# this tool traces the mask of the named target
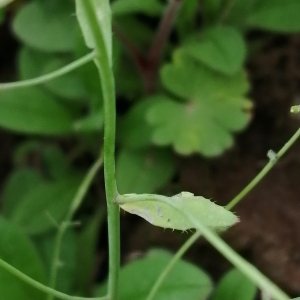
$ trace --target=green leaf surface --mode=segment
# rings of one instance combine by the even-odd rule
[[[103,111],[101,110],[98,111],[93,113],[75,122],[73,126],[74,126],[74,130],[77,132],[81,132],[85,133],[90,132],[97,132],[103,129],[104,120]]]
[[[182,49],[192,57],[212,69],[228,75],[233,75],[242,69],[246,56],[246,46],[242,35],[238,30],[233,27],[225,26],[218,26],[204,30],[202,34],[190,40],[183,45]]]
[[[80,77],[78,75],[76,70],[71,72],[52,80],[45,83],[44,86],[50,91],[56,95],[63,98],[84,100],[85,97],[87,97],[87,92]],[[42,74],[47,74],[51,72],[55,71],[67,65],[71,61],[64,59],[55,58],[47,63],[42,71]]]
[[[300,0],[264,0],[262,1],[258,1],[255,6],[254,9],[248,18],[248,25],[253,27],[276,31],[289,33],[294,32],[299,32],[300,30],[299,14],[300,10]]]
[[[196,28],[196,18],[198,10],[199,2],[198,0],[190,0],[188,1],[183,1],[181,5],[181,7],[179,11],[177,17],[175,21],[175,25],[181,40],[185,40]]]
[[[209,200],[201,196],[194,196],[192,193],[186,192],[181,193],[170,197],[163,197],[168,198],[182,211],[185,211],[195,218],[200,220],[202,224],[212,229],[220,231],[224,230],[238,222],[238,217],[231,212]],[[134,201],[120,204],[121,208],[130,213],[138,215],[153,225],[161,227],[185,231],[189,229],[194,228],[194,224],[189,221],[179,210],[172,207],[166,203],[155,201],[153,195],[149,194],[144,194],[148,200]],[[129,199],[137,194],[126,194],[121,196]]]
[[[67,110],[62,106],[50,95],[37,88],[21,88],[23,89],[12,90],[8,90],[0,92],[0,126],[12,130],[29,134],[48,134],[52,135],[72,133],[72,119]]]
[[[75,233],[69,228],[64,235],[62,240],[60,253],[59,260],[59,264],[57,268],[57,276],[55,285],[55,289],[65,293],[72,293],[74,274],[75,276],[76,252],[76,242]],[[50,270],[53,263],[53,256],[56,239],[57,231],[52,231],[45,234],[37,236],[34,241],[38,250],[39,251],[47,269],[47,273],[50,274]]]
[[[49,145],[45,145],[42,149],[42,159],[45,166],[46,172],[48,176],[52,179],[58,179],[63,178],[67,176],[69,171],[67,161],[65,157],[64,153],[60,147],[56,144],[47,144]]]
[[[152,149],[134,150],[125,148],[120,153],[117,160],[116,171],[116,177],[118,184],[118,189],[121,194],[126,193],[143,193],[141,192],[151,193],[156,191],[167,183],[171,179],[175,172],[175,168],[172,154],[166,150]]]
[[[247,278],[246,276],[236,269],[232,269],[232,270],[225,274],[225,275],[221,280],[217,286],[215,290],[211,300],[254,300],[256,295],[256,291],[257,289],[254,283]]]
[[[141,20],[136,16],[132,15],[123,15],[125,16],[120,16],[114,19],[114,27],[127,35],[129,40],[134,41],[134,43],[138,49],[141,49],[141,51],[145,51],[149,50],[149,40],[153,40],[155,33],[154,29],[149,26],[149,24],[147,24]],[[119,82],[122,82],[122,77]],[[126,50],[125,48],[124,46],[124,50]]]
[[[114,15],[115,16],[128,14],[137,13],[143,13],[150,16],[159,16],[163,11],[164,6],[163,6],[161,2],[157,0],[149,0],[145,1],[135,0],[117,0],[119,1],[114,1],[112,4],[112,11]]]
[[[85,88],[89,93],[89,94],[93,96],[97,96],[97,102],[99,103],[102,96],[101,82],[100,80],[98,70],[93,60],[77,69],[79,76],[80,74],[80,79],[82,82]],[[76,45],[75,53],[76,59],[79,59],[84,56],[90,53],[90,49],[86,46],[81,36],[80,39],[77,40]]]
[[[71,62],[71,58],[70,55],[60,56],[55,55],[32,50],[27,47],[23,47],[19,55],[19,68],[20,76],[22,80],[30,79],[44,75],[57,70],[65,66]],[[44,87],[54,94],[60,97],[72,100],[72,102],[75,100],[82,100],[87,96],[87,92],[85,87],[77,70],[71,72],[57,78],[51,80],[43,84],[43,88]]]
[[[110,64],[112,65],[112,40],[111,17],[111,12],[109,0],[104,0],[100,1],[96,0],[92,0],[93,7],[98,17],[98,24],[99,28],[102,32],[108,56],[110,60]],[[87,19],[88,18],[85,14],[85,11],[82,5],[82,0],[76,0],[76,13],[78,21],[86,43],[87,47],[93,49],[95,48],[95,42],[89,27]]]
[[[37,186],[28,193],[25,196],[15,211],[12,217],[14,222],[20,225],[27,233],[32,235],[45,233],[51,229],[56,228],[67,212],[80,182],[79,178],[75,177],[67,178],[53,183],[43,183]]]
[[[166,251],[156,249],[148,252],[145,256],[126,265],[121,269],[120,276],[120,300],[144,300],[147,296],[158,277],[172,258],[172,254]],[[205,272],[193,265],[182,260],[179,260],[163,282],[154,299],[155,300],[168,300],[173,299],[196,300],[206,300],[212,288],[211,280]],[[106,285],[97,291],[97,295],[105,295]]]
[[[74,6],[71,1],[65,1],[51,0],[49,1],[32,1],[24,5],[18,12],[13,23],[13,29],[18,38],[25,44],[31,47],[47,52],[65,52],[72,51],[74,47],[75,38],[78,27],[75,19],[73,15],[74,11]]]
[[[38,154],[41,148],[41,143],[37,140],[33,138],[34,139],[27,139],[17,145],[16,146],[14,150],[13,157],[13,161],[16,166],[21,166],[25,164],[27,162],[31,155]]]
[[[100,207],[93,216],[89,217],[89,219],[87,223],[77,236],[77,244],[76,263],[74,277],[74,285],[77,292],[82,295],[87,295],[90,291],[93,280],[92,280],[94,275],[96,260],[97,260],[96,255],[97,242],[99,237],[99,232],[101,223],[105,220],[105,216],[104,209]]]
[[[0,258],[2,259],[30,277],[42,283],[46,282],[45,270],[41,260],[35,248],[28,238],[18,227],[6,220],[0,217]],[[0,267],[0,299],[7,300],[14,300],[18,299],[27,300],[42,300],[46,299],[46,295],[42,292],[29,285]]]
[[[5,185],[4,190],[2,194],[2,204],[1,213],[6,217],[10,217],[17,207],[25,195],[31,190],[35,188],[35,187],[43,182],[43,180],[41,176],[36,170],[28,168],[22,168],[16,170],[11,173]]]
[[[250,0],[246,1],[242,0],[236,0],[233,2],[230,1],[224,2],[222,9],[223,14],[222,17],[223,18],[225,23],[233,26],[241,30],[245,30],[248,29],[247,22],[247,20],[251,14],[254,10],[257,2],[262,1],[260,0]]]
[[[34,78],[40,76],[43,69],[47,63],[48,63],[56,57],[55,53],[47,53],[35,50],[26,46],[23,46],[19,52],[18,57],[18,64],[20,80],[25,80]]]
[[[210,25],[212,24],[221,23],[220,20],[221,19],[220,14],[224,11],[226,11],[230,9],[223,8],[223,11],[222,8],[222,4],[228,5],[230,8],[239,0],[234,0],[234,2],[230,0],[226,1],[220,0],[203,0],[203,8],[205,16],[205,22]]]
[[[118,138],[122,144],[127,147],[134,148],[141,148],[146,147],[151,145],[152,127],[147,123],[146,118],[147,111],[154,105],[156,98],[150,98],[152,97],[146,99],[142,99],[132,106],[130,110],[121,121],[118,127],[119,129],[117,133],[118,134]]]
[[[154,128],[152,137],[152,141],[158,145],[172,145],[178,153],[186,155],[198,152],[206,156],[219,155],[233,144],[232,132],[243,129],[247,124],[249,120],[249,115],[247,111],[251,106],[251,102],[244,97],[249,87],[249,85],[244,73],[240,72],[232,76],[225,76],[210,70],[196,63],[191,59],[183,55],[182,52],[177,52],[174,58],[174,63],[163,67],[161,75],[164,86],[177,96],[183,98],[181,102],[164,95],[158,95],[156,103],[152,105],[147,114],[147,120]]]

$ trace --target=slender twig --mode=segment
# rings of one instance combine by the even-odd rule
[[[175,209],[187,218],[200,233],[225,257],[235,266],[257,285],[261,289],[266,291],[276,300],[289,300],[289,297],[278,287],[257,269],[253,265],[248,262],[237,253],[228,245],[214,232],[206,226],[199,221],[195,216],[184,210],[174,201],[169,197],[153,194],[129,194],[125,195],[119,195],[117,198],[117,203],[122,204],[133,202],[152,201],[160,202],[166,204]]]
[[[95,54],[96,53],[92,52],[77,60],[59,69],[45,75],[40,76],[36,78],[21,81],[6,83],[0,83],[0,90],[13,89],[32,86],[44,83],[54,79],[70,72],[91,61],[95,58]]]
[[[169,2],[162,19],[159,25],[157,32],[155,36],[148,54],[148,58],[149,62],[156,64],[158,64],[162,55],[166,41],[171,31],[178,11],[182,2],[182,0],[169,0]]]
[[[56,297],[63,300],[110,300],[107,296],[103,297],[89,298],[73,296],[60,292],[49,287],[44,285],[28,276],[4,261],[4,260],[0,259],[0,267],[1,267],[25,282],[39,290],[48,294],[51,294]]]
[[[87,25],[89,28],[90,33],[95,43],[96,56],[95,61],[98,68],[101,80],[104,104],[104,170],[105,184],[108,218],[109,259],[108,295],[111,300],[118,300],[119,284],[120,254],[120,223],[119,206],[115,203],[115,199],[118,193],[117,190],[115,176],[115,129],[116,115],[115,92],[115,85],[112,67],[112,58],[107,50],[103,33],[98,20],[94,5],[94,1],[90,0],[81,0],[82,6],[87,17]]]
[[[102,153],[97,160],[93,165],[85,177],[72,201],[70,208],[64,220],[59,227],[55,242],[53,257],[51,267],[50,273],[49,288],[55,288],[56,281],[59,264],[60,258],[62,240],[65,233],[67,229],[70,225],[74,215],[78,208],[82,202],[86,194],[98,171],[103,163]],[[54,295],[49,293],[48,300],[53,300]]]
[[[119,27],[115,24],[113,28],[116,35],[122,43],[128,52],[131,56],[137,67],[142,79],[146,93],[151,94],[155,89],[156,79],[158,72],[160,62],[165,46],[167,39],[169,36],[175,21],[176,15],[178,11],[183,0],[169,0],[167,7],[158,27],[157,32],[152,42],[149,50],[147,55],[143,55],[132,42]]]
[[[250,192],[263,178],[274,166],[276,163],[286,152],[294,143],[299,137],[300,135],[300,129],[297,130],[297,131],[292,137],[283,147],[276,155],[276,159],[275,161],[270,159],[270,160],[267,164],[257,176],[229,203],[226,207],[226,208],[230,210],[240,202],[242,198]]]
[[[165,46],[167,39],[169,36],[171,31],[178,11],[181,5],[182,0],[169,0],[168,6],[167,6],[164,14],[159,25],[158,29],[151,46],[146,59],[147,64],[144,69],[146,80],[145,84],[146,84],[145,88],[147,93],[152,93],[155,88],[155,80],[157,76],[158,71],[160,62]]]

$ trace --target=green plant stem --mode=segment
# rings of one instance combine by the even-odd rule
[[[91,61],[95,58],[95,54],[96,53],[92,52],[73,62],[65,66],[60,69],[47,74],[35,78],[22,81],[6,83],[0,83],[0,90],[15,89],[19,88],[32,86],[36,85],[41,84],[54,79],[72,71],[87,63]]]
[[[77,192],[73,199],[69,210],[64,220],[59,227],[55,242],[53,257],[51,267],[50,273],[49,288],[55,288],[56,281],[58,268],[60,259],[61,247],[63,237],[66,231],[70,225],[74,215],[78,208],[81,204],[86,194],[98,171],[103,163],[103,159],[102,154],[100,156],[89,170],[84,179],[79,187]],[[53,294],[48,294],[48,300],[53,300],[54,296]]]
[[[1,259],[0,260],[0,267],[1,267],[17,277],[23,281],[26,282],[37,289],[42,291],[48,294],[51,294],[56,297],[63,300],[109,300],[108,297],[101,297],[89,298],[73,296],[60,292],[49,287],[44,285],[28,276],[12,266]]]
[[[150,292],[147,297],[146,300],[153,300],[159,288],[167,276],[173,268],[177,262],[184,254],[202,234],[198,231],[196,231],[180,248],[177,252],[172,258],[168,264],[162,272],[152,287]]]
[[[191,215],[187,212],[183,211],[177,204],[168,197],[160,195],[152,194],[154,195],[144,194],[139,195],[137,194],[129,194],[125,195],[119,195],[117,198],[117,202],[120,204],[139,201],[155,201],[167,204],[182,213],[185,217],[189,219],[204,237],[225,257],[235,266],[257,285],[259,288],[268,292],[270,296],[277,300],[289,300],[289,297],[278,287],[265,276],[257,269],[238,254],[229,246],[214,232],[202,224],[198,219]]]
[[[276,155],[276,160],[270,160],[257,176],[229,203],[226,207],[229,211],[230,210],[240,202],[242,198],[250,192],[264,177],[274,166],[276,163],[286,152],[294,143],[299,137],[300,135],[300,129],[297,130],[297,131],[291,138]]]
[[[115,88],[114,77],[111,64],[110,66],[111,57],[110,58],[106,48],[103,33],[99,25],[93,3],[91,0],[82,0],[82,6],[86,14],[90,31],[94,41],[96,54],[95,61],[100,74],[104,103],[104,171],[106,195],[107,204],[108,220],[109,257],[108,296],[110,300],[117,300],[118,298],[120,259],[120,222],[119,207],[115,202],[116,196],[118,195],[115,177],[115,122],[116,118],[115,95]]]
[[[159,276],[151,290],[147,299],[148,300],[152,300],[163,282],[176,263],[186,252],[193,244],[201,234],[197,231],[184,243],[170,261],[169,263]],[[262,171],[254,178],[250,184],[231,201],[226,207],[229,211],[237,204],[238,204],[241,199],[258,183],[257,178],[260,178],[260,180],[268,173],[264,171],[268,166],[267,172],[274,166],[274,161],[270,161]],[[300,128],[285,145],[278,153],[276,162],[291,146],[297,139],[300,135]],[[248,191],[245,193],[245,189]]]

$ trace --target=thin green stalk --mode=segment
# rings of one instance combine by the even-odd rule
[[[126,195],[119,195],[117,198],[117,202],[120,204],[139,201],[156,201],[167,204],[182,213],[185,217],[189,219],[204,237],[225,257],[235,266],[257,285],[261,289],[266,291],[276,300],[289,300],[289,297],[278,287],[257,269],[238,254],[228,245],[214,232],[202,224],[198,219],[186,212],[173,201],[168,197],[160,195],[138,194],[130,194]]]
[[[116,196],[118,195],[115,177],[115,122],[116,118],[115,95],[115,87],[113,71],[110,65],[110,58],[106,48],[103,33],[98,22],[96,13],[94,7],[93,1],[89,0],[82,0],[82,5],[87,17],[89,29],[95,43],[95,48],[96,54],[95,61],[100,74],[104,103],[104,171],[106,195],[107,204],[108,220],[109,257],[108,297],[112,300],[118,300],[119,280],[120,258],[120,222],[119,207],[115,202]]]
[[[268,172],[274,165],[282,155],[286,154],[285,153],[297,139],[300,134],[300,128],[278,153],[276,161],[270,161],[260,173],[254,178],[250,184],[231,201],[226,207],[230,211],[251,189],[255,187],[255,186]],[[197,231],[182,245],[178,251],[172,258],[169,263],[159,276],[151,290],[146,300],[152,300],[156,294],[159,288],[163,282],[178,260],[181,258],[197,239],[201,234]],[[267,169],[267,171],[264,170]]]
[[[153,300],[158,290],[165,279],[173,268],[177,262],[184,254],[194,243],[201,235],[200,231],[196,231],[181,247],[177,252],[172,258],[168,264],[164,269],[152,287],[150,292],[147,297],[146,300]]]
[[[6,83],[0,83],[0,90],[15,89],[19,88],[32,86],[36,85],[41,84],[54,79],[72,71],[87,63],[91,61],[95,58],[95,54],[96,53],[92,52],[73,62],[65,66],[60,69],[47,74],[35,78],[22,81]]]
[[[250,192],[264,177],[274,166],[276,163],[286,152],[294,143],[299,137],[300,135],[300,129],[297,130],[297,131],[292,137],[276,155],[276,159],[274,160],[270,160],[258,175],[229,203],[226,207],[229,211],[230,210],[240,202],[242,198]]]
[[[93,165],[88,172],[85,177],[78,189],[76,194],[73,199],[69,210],[64,220],[59,227],[55,242],[54,250],[51,268],[50,273],[49,287],[54,289],[56,282],[57,274],[60,258],[62,240],[66,230],[70,225],[74,215],[78,208],[81,204],[86,194],[98,171],[103,163],[103,159],[102,154],[100,156]],[[53,294],[48,294],[48,300],[53,300],[54,296]]]
[[[0,260],[0,267],[1,267],[17,277],[23,281],[26,282],[37,289],[42,291],[48,294],[51,294],[56,297],[63,300],[109,300],[109,298],[107,297],[101,297],[89,298],[73,296],[60,292],[49,287],[44,285],[28,276],[12,266],[1,259]]]

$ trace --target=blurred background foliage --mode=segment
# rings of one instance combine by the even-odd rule
[[[114,0],[112,4],[114,41],[113,56],[117,98],[117,158],[116,175],[120,193],[154,193],[159,191],[171,195],[183,190],[188,190],[225,203],[257,172],[258,159],[264,158],[268,148],[280,146],[299,123],[288,118],[289,106],[299,98],[300,66],[300,20],[300,2],[296,0],[188,0],[184,1],[136,0]],[[45,283],[49,273],[53,243],[58,224],[62,221],[84,173],[97,155],[103,143],[103,113],[100,81],[93,61],[71,72],[39,86],[0,90],[1,162],[1,233],[22,227],[22,239],[16,231],[13,242],[20,241],[21,246],[16,249],[23,259],[19,268]],[[3,82],[31,79],[56,70],[89,53],[85,45],[75,17],[74,1],[68,0],[17,0],[0,10],[0,77]],[[106,273],[106,256],[104,212],[104,191],[101,174],[96,181],[76,218],[83,224],[81,229],[70,228],[63,242],[62,259],[65,265],[58,274],[58,289],[65,292],[91,293],[94,278],[103,279]],[[166,242],[155,228],[143,242],[145,224],[138,229],[136,219],[127,216],[123,229],[124,239],[124,257],[135,250],[144,250],[153,245],[163,245],[173,249],[184,239],[177,235]],[[294,258],[290,283],[274,270],[274,264],[265,259],[262,264],[270,275],[290,291],[300,293],[300,261]],[[246,227],[263,225],[245,215],[245,223],[234,233],[247,239],[232,238],[237,248],[248,249],[250,241],[268,236],[270,232],[258,237]],[[288,188],[300,193],[298,181],[293,177],[282,193],[286,196]],[[294,170],[299,163],[299,159],[292,157],[286,164],[287,169]],[[25,263],[30,258],[21,255],[25,251],[36,258],[31,270]],[[226,264],[219,264],[215,277],[227,268]],[[39,299],[35,292],[29,288],[28,299]],[[6,300],[25,297],[17,294],[12,298],[8,290]],[[292,203],[285,214],[290,215],[296,209]],[[270,198],[265,187],[259,198]],[[0,253],[6,252],[6,241],[0,245]],[[1,254],[7,261],[19,266],[12,258]],[[295,251],[288,241],[286,252]],[[0,291],[6,287],[0,279]],[[273,204],[274,216],[279,208]],[[264,211],[266,204],[255,209]],[[204,264],[208,269],[212,267],[209,262]],[[102,242],[97,248],[97,238]],[[102,272],[95,271],[102,265]]]

